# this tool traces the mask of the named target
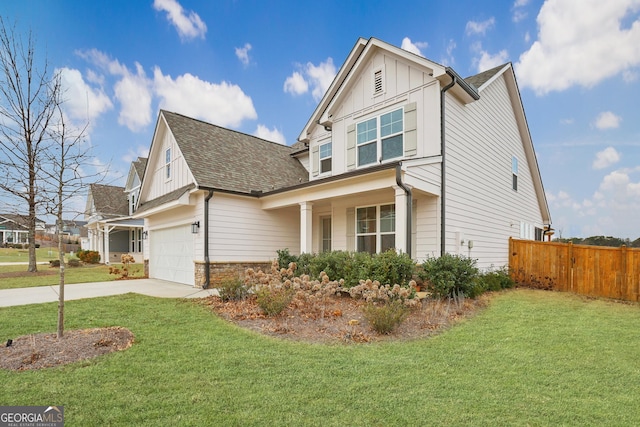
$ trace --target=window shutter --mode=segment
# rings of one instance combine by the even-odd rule
[[[417,105],[415,101],[406,105],[404,109],[404,119],[405,135],[404,133],[405,156],[415,156],[417,153]]]
[[[346,223],[347,237],[347,244],[346,251],[355,251],[355,208],[347,208],[346,213],[346,217],[347,225]]]
[[[312,148],[311,162],[312,164],[312,172],[313,176],[317,176],[319,173],[319,148],[317,145]]]
[[[347,127],[347,169],[350,170],[355,168],[356,162],[356,128],[355,124],[352,124]]]

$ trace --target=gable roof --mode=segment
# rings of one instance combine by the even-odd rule
[[[472,76],[470,76],[464,79],[466,82],[472,85],[477,89],[481,88],[481,87],[495,76],[501,72],[506,66],[510,65],[510,63],[507,63],[500,65],[493,68]]]
[[[161,110],[160,114],[164,119],[176,142],[199,188],[212,189],[231,192],[249,194],[258,191],[268,191],[289,186],[308,181],[308,171],[295,159],[291,157],[293,151],[291,147],[269,141],[253,136],[221,127],[172,112]]]
[[[132,165],[136,172],[139,178],[142,179],[148,159],[143,157],[139,157],[134,162],[133,160]]]
[[[390,52],[408,62],[415,64],[423,69],[430,71],[430,75],[439,80],[444,84],[448,84],[455,76],[455,85],[451,88],[451,92],[465,103],[471,102],[478,99],[478,94],[475,87],[471,86],[451,68],[441,65],[421,56],[387,43],[372,36],[369,40],[359,38],[350,53],[308,121],[299,136],[297,141],[306,141],[314,126],[331,124],[331,116],[330,111],[334,105],[340,102],[340,97],[345,86],[349,84],[350,79],[356,78],[358,68],[368,60],[379,49]]]
[[[27,215],[0,213],[0,224],[5,224],[9,222],[16,224],[19,228],[24,229],[28,229],[28,217]],[[42,226],[46,223],[36,217],[36,226],[39,222]]]
[[[128,202],[124,187],[113,186],[93,183],[95,184],[90,184],[90,190],[96,212],[106,217],[111,217],[128,216]]]

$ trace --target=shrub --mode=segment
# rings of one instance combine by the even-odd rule
[[[79,259],[75,258],[72,258],[68,260],[67,265],[70,267],[79,267],[81,264]]]
[[[422,265],[422,270],[420,274],[424,280],[428,281],[427,285],[435,296],[440,297],[456,297],[462,293],[467,297],[474,298],[482,292],[477,280],[479,272],[476,266],[476,260],[462,256],[445,253],[440,258],[428,258]]]
[[[222,281],[218,287],[219,294],[222,301],[236,301],[245,299],[248,295],[249,291],[248,287],[238,278],[233,279],[226,279]]]
[[[78,250],[76,254],[77,257],[83,262],[90,264],[96,264],[100,262],[100,256],[99,252],[95,251],[92,251]]]
[[[257,298],[256,300],[259,307],[268,315],[276,315],[281,313],[291,302],[296,292],[292,288],[269,286],[261,286],[256,293]]]
[[[511,277],[509,273],[508,267],[504,267],[497,269],[488,271],[480,275],[478,279],[479,285],[485,291],[499,291],[503,289],[511,288],[515,286],[515,281]]]
[[[60,260],[50,260],[49,263],[50,267],[60,267]]]
[[[382,253],[376,255],[371,258],[370,269],[370,273],[366,278],[379,281],[381,284],[398,285],[405,285],[409,283],[415,270],[415,264],[411,258],[406,254],[402,253],[398,254],[393,248]]]
[[[380,334],[388,334],[394,330],[397,326],[403,322],[407,315],[409,309],[399,300],[395,300],[377,306],[375,303],[369,303],[363,308],[364,316],[374,330]]]
[[[297,263],[298,259],[298,257],[294,255],[291,254],[288,248],[286,248],[281,250],[277,250],[277,258],[278,264],[280,269],[284,268],[284,269],[288,268],[289,264],[293,262]]]

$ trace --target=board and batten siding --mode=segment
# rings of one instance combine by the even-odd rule
[[[260,201],[254,198],[231,195],[223,193],[214,193],[209,206],[210,211],[209,238],[210,262],[267,262],[277,257],[277,250],[289,248],[292,253],[298,253],[300,248],[300,210],[298,206],[280,209],[268,210],[261,209]],[[204,259],[202,246],[196,252],[196,259]]]
[[[501,76],[482,91],[480,100],[464,106],[448,93],[446,101],[446,168],[447,173],[446,224],[446,251],[480,259],[478,267],[505,266],[508,261],[508,237],[519,237],[520,221],[542,227],[542,218],[531,175],[504,76]],[[512,156],[518,157],[518,191],[512,189]],[[470,239],[475,243],[470,250],[467,245]],[[465,244],[460,246],[459,237],[464,238]]]
[[[157,146],[147,164],[147,181],[152,183],[151,187],[146,189],[144,194],[140,195],[142,201],[149,201],[190,184],[195,181],[180,150],[171,132],[162,124],[153,144]],[[167,148],[171,148],[171,175],[170,179],[165,179],[165,153]],[[153,176],[149,176],[150,172]]]
[[[362,64],[356,77],[343,88],[339,104],[331,106],[332,125],[330,133],[322,126],[315,126],[309,138],[311,156],[309,170],[311,180],[344,173],[355,168],[355,147],[348,151],[348,141],[350,130],[355,133],[355,125],[360,122],[398,108],[407,108],[405,119],[405,133],[409,130],[406,125],[416,123],[411,136],[406,137],[416,141],[415,147],[405,146],[405,154],[408,158],[438,155],[440,150],[439,86],[436,80],[428,74],[428,70],[414,66],[401,58],[388,52],[379,51],[366,64]],[[314,172],[317,162],[317,147],[330,138],[332,142],[332,170],[330,174],[320,175]],[[383,69],[384,92],[374,96],[373,87],[374,70]]]

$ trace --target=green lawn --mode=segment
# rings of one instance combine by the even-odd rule
[[[0,248],[0,263],[5,262],[28,262],[29,260],[28,249]],[[36,249],[36,262],[48,262],[49,260],[58,259],[58,253],[57,248],[40,247]]]
[[[17,372],[0,371],[0,401],[2,405],[64,405],[66,426],[194,425],[269,426],[299,425],[322,426],[471,426],[640,425],[640,306],[580,298],[569,294],[518,289],[497,295],[484,312],[435,337],[411,342],[341,346],[314,345],[290,342],[262,336],[230,325],[193,301],[160,299],[131,294],[121,296],[66,302],[66,329],[121,325],[131,329],[137,338],[130,350],[50,370]],[[0,342],[25,334],[55,330],[56,303],[0,309]]]
[[[27,266],[23,265],[9,265],[7,266],[0,266],[0,289],[22,288],[26,287],[47,286],[59,283],[59,268],[52,268],[47,265],[38,265],[38,273],[34,274],[26,272]],[[84,265],[80,267],[69,267],[65,268],[65,284],[111,281],[118,279],[119,275],[109,274],[109,266],[101,265]],[[143,273],[143,264],[130,264],[130,274],[134,277],[142,277]],[[4,274],[13,272],[24,272],[16,277],[11,277],[14,275]],[[121,268],[121,264],[112,264],[113,267]]]

